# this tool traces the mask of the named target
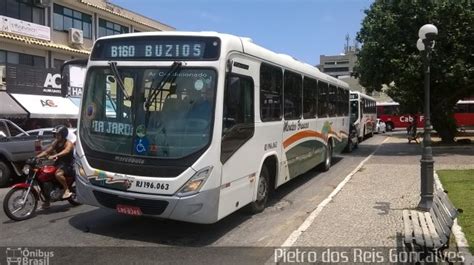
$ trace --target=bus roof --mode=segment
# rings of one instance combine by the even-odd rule
[[[474,104],[474,100],[460,100],[456,103],[459,104]]]
[[[376,100],[370,96],[367,95],[358,91],[350,91],[351,94],[358,94],[360,98],[364,98],[374,101]]]
[[[376,106],[397,106],[401,105],[397,102],[391,101],[393,102],[376,102]]]
[[[393,102],[377,102],[376,105],[379,106],[397,106],[401,105],[397,102],[391,101]],[[460,100],[455,104],[474,104],[474,100]]]
[[[142,36],[184,36],[207,37],[217,37],[221,39],[222,43],[222,47],[228,51],[238,51],[252,56],[301,73],[318,78],[325,81],[330,82],[348,90],[350,85],[343,81],[328,75],[319,71],[319,69],[309,64],[300,61],[286,54],[279,54],[255,44],[250,38],[244,37],[239,37],[234,35],[208,31],[196,32],[174,31],[158,31],[156,32],[144,32],[123,34],[101,37],[97,40],[114,39]]]

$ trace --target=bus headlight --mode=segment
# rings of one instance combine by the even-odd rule
[[[31,167],[30,165],[24,165],[24,168],[23,166],[22,171],[24,175],[28,176],[30,171]]]
[[[210,166],[200,170],[193,175],[179,191],[178,190],[177,196],[181,197],[188,196],[195,194],[199,191],[204,184],[211,173],[213,168],[214,167]]]

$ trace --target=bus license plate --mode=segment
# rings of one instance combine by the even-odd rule
[[[116,206],[116,209],[118,213],[129,215],[138,216],[142,215],[142,212],[140,208],[135,206],[121,205],[120,204]]]

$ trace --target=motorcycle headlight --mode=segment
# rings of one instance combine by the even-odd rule
[[[177,196],[181,197],[188,196],[198,193],[201,188],[204,184],[207,179],[210,175],[212,171],[213,167],[209,166],[200,170],[193,175],[179,191],[178,190]]]
[[[30,165],[24,165],[24,167],[22,169],[23,174],[28,175],[29,175],[29,174],[31,167]]]

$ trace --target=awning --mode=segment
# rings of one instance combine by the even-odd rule
[[[26,118],[28,114],[7,92],[1,91],[0,94],[0,116],[3,118]]]
[[[73,119],[77,119],[78,117],[79,109],[72,101],[67,98],[52,96],[33,95],[25,94],[11,94],[29,113],[31,118],[40,118]]]
[[[76,107],[77,105],[77,108],[80,108],[81,106],[81,98],[77,97],[69,97],[69,99],[73,102]]]

